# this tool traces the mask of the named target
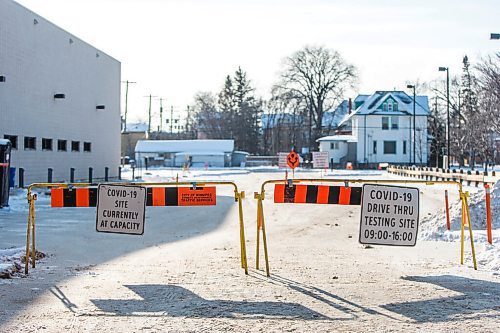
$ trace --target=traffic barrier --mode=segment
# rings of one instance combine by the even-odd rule
[[[286,184],[276,184],[274,194],[274,203],[305,203],[328,204],[353,205],[361,205],[361,199],[362,187],[334,186],[310,185],[295,185],[289,186]]]
[[[245,274],[248,274],[248,269],[245,240],[242,201],[245,196],[245,192],[239,192],[237,185],[233,182],[214,182],[206,181],[208,182],[136,183],[103,183],[103,185],[139,186],[146,187],[146,206],[197,206],[216,205],[216,186],[232,186],[234,189],[234,198],[238,205],[241,260],[241,267],[245,270]],[[31,255],[32,268],[35,268],[36,262],[35,254],[36,252],[36,244],[35,240],[36,234],[35,203],[37,199],[37,194],[32,192],[34,188],[51,188],[51,207],[57,208],[68,207],[96,207],[98,199],[98,184],[94,183],[77,183],[73,184],[63,183],[36,183],[28,186],[27,197],[29,207],[27,228],[26,247],[25,274],[28,274],[29,259]]]
[[[462,184],[456,181],[437,181],[415,180],[371,180],[349,179],[282,179],[280,180],[268,180],[261,184],[261,192],[255,192],[254,197],[257,201],[257,220],[256,255],[256,269],[259,269],[260,253],[260,237],[262,233],[262,238],[266,268],[266,275],[270,276],[268,247],[267,240],[263,202],[265,198],[265,186],[269,184],[275,184],[274,203],[296,203],[305,204],[309,203],[318,204],[360,205],[362,197],[362,187],[350,187],[350,184],[419,184],[428,185],[441,184],[458,186],[462,208],[461,237],[461,248],[460,263],[463,264],[464,259],[465,227],[467,226],[469,233],[474,270],[477,266],[472,228],[472,223],[467,223],[470,219],[468,200],[469,193],[463,191]],[[344,183],[344,186],[332,186],[320,185],[326,183]],[[401,237],[397,233],[395,239]]]
[[[146,190],[147,195],[146,200],[146,206],[199,206],[216,205],[216,187],[198,187],[194,189],[187,187],[147,187]],[[97,188],[51,188],[51,207],[55,208],[68,207],[97,207]]]

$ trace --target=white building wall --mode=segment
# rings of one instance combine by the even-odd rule
[[[25,168],[25,183],[47,181],[47,168],[53,168],[53,181],[69,180],[70,168],[75,168],[75,179],[87,179],[89,166],[94,169],[94,177],[104,177],[104,168],[109,167],[110,177],[117,176],[120,159],[120,63],[116,60],[70,34],[13,1],[0,0],[0,75],[6,76],[6,82],[0,84],[0,136],[15,134],[18,138],[18,148],[12,152],[12,167]],[[36,150],[24,150],[24,136],[36,137]],[[52,138],[53,151],[42,151],[42,138]],[[62,152],[57,150],[57,139],[67,140],[67,152]],[[71,141],[80,141],[80,152],[71,152]],[[83,152],[83,142],[91,142],[91,152]],[[65,99],[53,99],[55,93],[65,93]],[[105,110],[96,110],[96,105],[105,105]]]
[[[394,129],[382,130],[382,116],[376,115],[362,116],[355,116],[356,120],[354,121],[357,132],[352,134],[357,136],[357,163],[379,163],[383,162],[403,164],[407,164],[413,161],[413,146],[413,126],[409,127],[413,122],[413,117],[407,116],[398,116],[399,122],[398,129]],[[428,149],[426,144],[427,130],[427,116],[416,116],[416,150],[417,154],[415,160],[417,164],[427,164],[427,159]],[[384,154],[384,141],[396,141],[396,154]],[[377,146],[376,153],[374,153],[373,146],[373,141],[377,141]],[[404,141],[406,141],[406,153],[403,153],[403,149]]]
[[[319,146],[319,150],[322,152],[328,152],[329,156],[329,160],[330,162],[333,157],[333,163],[339,163],[341,158],[342,158],[347,155],[348,149],[348,145],[346,141],[335,141],[338,142],[339,149],[332,149],[330,144],[334,141],[320,141]]]

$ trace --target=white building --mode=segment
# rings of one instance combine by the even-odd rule
[[[120,62],[81,40],[13,1],[9,0],[0,0],[0,76],[6,78],[0,84],[0,138],[6,138],[12,141],[13,146],[11,166],[17,169],[24,168],[25,184],[36,182],[46,182],[49,168],[53,169],[53,181],[68,181],[70,176],[70,168],[74,168],[75,180],[88,179],[89,168],[93,168],[93,178],[104,177],[105,167],[109,168],[109,177],[117,177],[120,158]]]
[[[369,166],[384,162],[398,164],[411,164],[426,165],[428,160],[428,149],[427,118],[430,113],[427,96],[416,96],[415,103],[415,117],[413,111],[413,98],[402,91],[378,91],[371,95],[359,95],[354,101],[354,111],[346,115],[339,125],[339,132],[349,135],[338,135],[325,137],[318,139],[320,151],[327,151],[334,164],[350,162],[359,165]],[[412,125],[415,118],[415,127]]]
[[[220,167],[231,166],[234,148],[234,140],[139,140],[136,145],[135,152],[137,166],[144,167],[146,162],[151,166],[153,165],[177,167],[188,165],[196,167]]]

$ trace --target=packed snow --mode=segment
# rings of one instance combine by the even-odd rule
[[[491,197],[492,235],[493,243],[492,245],[487,242],[487,229],[486,212],[485,189],[469,195],[469,207],[474,241],[476,245],[476,249],[478,264],[483,268],[498,273],[500,273],[500,181],[491,190]],[[424,240],[435,240],[456,242],[460,242],[461,232],[461,216],[462,207],[461,202],[458,200],[449,205],[451,229],[449,232],[446,226],[446,217],[444,208],[439,212],[435,214],[424,218],[420,223],[419,239]],[[469,232],[466,227],[465,232],[465,240],[468,245],[470,241]]]

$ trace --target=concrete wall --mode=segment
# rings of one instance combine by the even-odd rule
[[[0,137],[7,135],[17,135],[18,147],[12,153],[12,166],[25,168],[25,183],[47,181],[47,168],[54,168],[54,181],[68,180],[71,166],[76,169],[75,179],[85,179],[88,175],[88,167],[94,167],[94,177],[104,177],[104,168],[109,166],[110,176],[117,176],[120,159],[120,63],[116,60],[49,22],[18,4],[8,0],[0,0],[0,75],[6,76],[6,82],[0,82]],[[36,137],[36,150],[24,150],[24,136]],[[52,151],[42,150],[42,138],[52,139]],[[67,151],[57,151],[57,139],[67,140]],[[71,151],[71,141],[80,141],[80,152]],[[83,152],[83,142],[90,142],[91,152]],[[56,92],[65,94],[65,99],[53,99]],[[96,105],[105,105],[105,110],[96,110]]]

